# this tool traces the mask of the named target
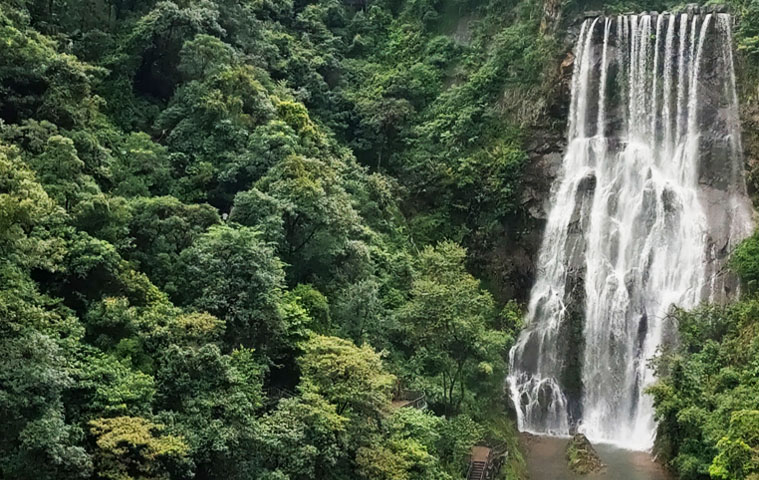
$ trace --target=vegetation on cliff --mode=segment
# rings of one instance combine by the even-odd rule
[[[525,205],[528,146],[540,134],[563,130],[562,21],[589,9],[662,9],[674,2],[511,0],[107,0],[100,1],[0,0],[0,427],[0,477],[18,479],[416,479],[461,478],[470,447],[478,441],[511,445],[507,475],[517,476],[522,466],[511,422],[502,416],[506,352],[520,324],[520,308],[526,289],[511,254],[524,246],[534,225]],[[749,296],[736,306],[681,314],[684,342],[659,360],[663,381],[655,390],[664,450],[684,478],[747,478],[757,470],[756,409],[756,299]],[[750,80],[759,74],[759,0],[733,0],[741,21],[736,38],[742,61],[741,94],[749,114],[757,101]],[[394,409],[392,399],[401,389],[425,392],[429,410]],[[748,243],[735,263],[748,285],[759,277],[756,250]],[[759,144],[748,131],[748,150]]]
[[[523,147],[527,130],[543,112],[554,69],[555,40],[541,31],[542,2],[526,1],[150,0],[88,2],[13,0],[0,2],[0,420],[0,477],[19,479],[354,479],[459,479],[466,471],[469,448],[478,442],[515,444],[513,426],[501,416],[507,350],[519,323],[519,306],[503,293],[495,298],[470,271],[494,285],[492,253],[520,236],[520,180],[527,156]],[[395,409],[391,400],[403,390],[424,392],[429,410]],[[521,459],[514,449],[507,470],[514,475]]]
[[[711,478],[725,480],[739,480],[757,478],[759,471],[759,303],[755,282],[759,271],[758,236],[746,240],[732,256],[732,266],[740,274],[744,287],[743,297],[738,302],[728,305],[706,305],[694,311],[675,310],[671,320],[676,322],[679,332],[679,342],[663,351],[654,363],[661,381],[649,390],[654,399],[659,425],[656,448],[683,479]]]

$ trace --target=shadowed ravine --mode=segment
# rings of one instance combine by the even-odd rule
[[[673,324],[664,321],[672,305],[691,308],[703,301],[720,301],[735,295],[735,280],[722,272],[728,253],[751,232],[751,209],[745,187],[732,50],[731,16],[698,11],[694,14],[649,14],[589,19],[584,22],[576,45],[567,149],[560,174],[552,190],[552,204],[538,262],[538,273],[529,303],[527,325],[511,353],[510,387],[521,431],[564,436],[578,429],[594,442],[617,444],[637,451],[651,448],[655,431],[652,403],[645,390],[655,380],[648,362],[662,343],[674,339]]]

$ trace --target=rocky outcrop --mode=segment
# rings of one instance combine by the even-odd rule
[[[499,244],[493,248],[489,254],[487,277],[492,278],[492,284],[498,288],[496,292],[499,299],[516,299],[521,302],[526,302],[535,277],[537,257],[550,206],[551,188],[560,171],[567,144],[566,135],[569,106],[571,95],[570,88],[574,57],[569,46],[566,53],[559,58],[551,82],[552,88],[546,99],[541,115],[530,128],[525,147],[528,159],[522,173],[519,202],[519,215],[508,219],[504,224],[505,234]]]
[[[588,439],[582,434],[576,434],[570,441],[566,450],[566,456],[568,461],[568,465],[571,471],[580,475],[585,475],[602,471],[605,467],[600,458]]]
[[[541,34],[552,33],[560,22],[561,21],[562,3],[560,0],[546,0],[543,4],[543,15],[541,20],[540,29]]]

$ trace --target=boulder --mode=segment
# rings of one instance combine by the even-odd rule
[[[570,470],[576,474],[585,475],[602,471],[605,467],[600,458],[588,439],[582,434],[576,434],[571,439],[567,447],[566,454]]]

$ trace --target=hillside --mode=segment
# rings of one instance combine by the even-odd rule
[[[526,471],[504,385],[510,349],[520,331],[549,207],[550,190],[564,155],[573,61],[571,51],[586,11],[612,13],[683,8],[678,2],[513,0],[0,0],[0,428],[0,478],[19,480],[303,479],[439,480],[464,478],[472,445],[486,445],[510,452],[500,478],[522,478]],[[756,281],[759,277],[759,239],[745,242],[731,264],[745,283],[742,300],[731,306],[677,313],[684,340],[657,360],[661,381],[652,391],[657,405],[661,457],[685,478],[751,478],[759,473],[757,354]],[[759,0],[732,0],[749,192],[759,192]],[[411,393],[424,396],[427,409],[395,408]]]

